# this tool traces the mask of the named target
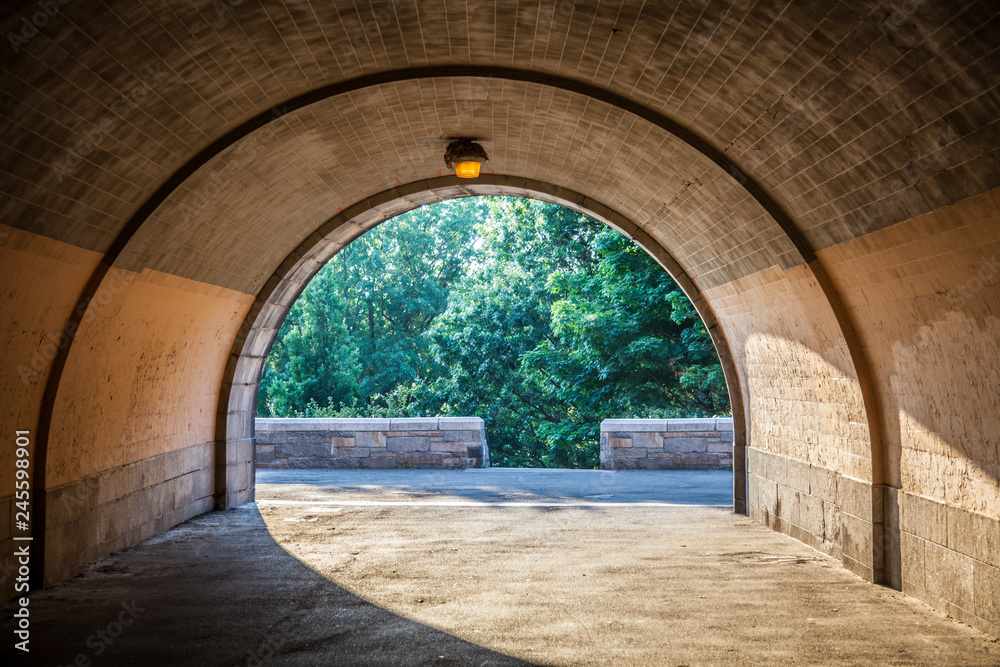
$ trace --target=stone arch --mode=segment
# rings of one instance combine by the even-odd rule
[[[585,175],[582,207],[591,211],[602,207],[635,229],[629,234],[688,284],[686,288],[708,304],[708,293],[768,266],[806,286],[786,292],[812,322],[816,343],[836,347],[838,379],[851,389],[826,396],[856,415],[861,428],[849,435],[847,475],[878,485],[872,431],[880,422],[870,417],[877,401],[866,395],[865,355],[850,335],[850,317],[807,242],[775,199],[753,178],[705,140],[663,114],[606,91],[559,77],[541,75],[538,82],[521,69],[455,67],[387,72],[311,91],[256,115],[209,144],[167,179],[132,215],[103,256],[84,291],[84,309],[72,315],[78,325],[102,305],[96,296],[109,290],[117,272],[138,276],[152,272],[237,291],[241,295],[225,326],[230,328],[268,282],[264,267],[286,264],[298,256],[277,254],[281,247],[296,248],[304,237],[313,239],[330,209],[357,210],[356,218],[382,219],[370,196],[428,180],[447,181],[439,169],[430,179],[427,166],[412,170],[413,155],[397,154],[391,144],[372,150],[375,135],[359,136],[359,121],[371,128],[371,113],[386,108],[408,115],[404,131],[424,125],[424,135],[445,113],[460,130],[466,121],[448,107],[455,95],[473,114],[484,106],[482,91],[500,83],[500,89],[487,95],[493,116],[516,103],[524,104],[541,96],[551,99],[545,122],[558,121],[564,141],[573,141],[568,123],[580,116],[587,118],[599,146],[618,141],[618,151],[630,150],[629,160],[611,165],[619,174],[595,176],[596,161],[582,164],[575,154],[531,156],[507,153],[509,143],[494,137],[494,157],[502,176],[529,183],[553,183],[534,176],[555,164],[562,172],[555,187],[567,192],[575,169]],[[56,407],[70,398],[65,390],[96,374],[122,375],[107,368],[109,361],[76,355],[78,335],[61,348],[48,380],[39,423],[39,486],[46,486],[47,471],[68,471],[67,453],[49,461],[47,444],[54,424],[65,436],[70,414]],[[212,440],[215,506],[225,507],[252,499],[250,440],[252,413],[244,411],[216,421]],[[341,161],[316,151],[332,144],[350,146],[365,181],[357,196],[337,187],[347,198],[337,203],[313,183]],[[663,189],[656,183],[689,168],[700,188],[649,211],[649,198],[638,203],[607,185],[631,179],[646,199]],[[239,225],[249,219],[281,242],[263,249],[264,257],[248,259]],[[279,199],[265,198],[262,206],[245,199],[243,178],[285,188]],[[223,383],[233,378],[235,387],[220,389],[219,400],[228,410],[234,388],[248,393],[246,366],[226,368]],[[292,213],[292,196],[308,191],[309,214],[284,219],[295,227],[275,233],[275,220]],[[870,577],[878,577],[871,546],[881,538],[870,538],[857,556]],[[122,440],[151,441],[155,427],[148,424],[127,429]],[[240,263],[217,267],[211,248],[244,254]],[[425,108],[407,102],[451,87],[451,94]],[[727,372],[728,383],[747,387],[745,364]],[[660,152],[642,154],[634,143],[639,136],[652,140]],[[141,378],[124,378],[138,393],[149,393]],[[204,251],[193,247],[189,238],[203,236],[209,241]],[[420,154],[441,150],[435,143],[417,146]],[[668,249],[693,243],[683,258]],[[867,516],[862,531],[878,531]],[[752,421],[745,420],[748,440],[753,440]],[[313,163],[297,159],[300,154],[317,156]],[[582,154],[594,149],[585,143],[576,149]],[[773,434],[765,429],[757,432],[765,441]],[[350,127],[355,136],[346,136],[340,127]],[[403,177],[385,175],[398,167]],[[157,406],[163,422],[171,418]],[[272,163],[289,168],[280,174]],[[504,176],[513,167],[518,176]],[[825,366],[808,371],[826,373]],[[338,123],[326,120],[339,113]]]
[[[726,378],[734,420],[734,510],[746,514],[746,446],[747,418],[740,379],[724,333],[699,288],[666,249],[618,212],[577,192],[533,180],[493,174],[469,181],[454,177],[438,178],[405,184],[379,193],[331,217],[285,259],[259,292],[233,343],[219,400],[220,412],[217,424],[217,460],[227,460],[225,471],[220,469],[216,480],[218,504],[224,508],[247,500],[246,482],[252,479],[253,445],[257,395],[265,361],[287,313],[304,288],[329,259],[363,233],[396,216],[423,205],[454,198],[497,195],[537,199],[557,204],[597,219],[628,237],[650,254],[678,284],[695,307],[712,339]]]
[[[995,633],[1000,566],[990,542],[968,542],[962,534],[997,534],[1000,516],[997,329],[1000,313],[997,52],[992,43],[1000,15],[989,3],[921,4],[889,16],[856,3],[801,4],[559,3],[558,7],[498,0],[457,10],[446,3],[312,4],[293,1],[229,6],[218,16],[202,3],[67,5],[1,64],[5,101],[0,162],[6,178],[0,227],[0,269],[6,278],[4,385],[10,431],[35,424],[38,537],[50,583],[71,576],[77,566],[212,506],[218,396],[232,342],[267,277],[338,208],[346,209],[385,189],[436,177],[440,150],[425,140],[446,133],[489,135],[497,173],[570,188],[617,211],[669,251],[711,305],[734,356],[750,419],[750,514],[780,530],[844,556],[844,563],[867,578],[886,581]],[[3,20],[17,31],[25,8],[10,7]],[[305,105],[281,115],[282,105],[297,98]],[[10,483],[0,483],[0,500],[13,498]],[[180,473],[161,480],[166,465]]]

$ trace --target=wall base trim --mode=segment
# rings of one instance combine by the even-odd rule
[[[836,471],[749,447],[749,501],[751,518],[842,561],[844,567],[868,581],[900,590],[959,620],[993,636],[1000,636],[1000,519],[972,512],[884,485],[878,485],[844,476]]]

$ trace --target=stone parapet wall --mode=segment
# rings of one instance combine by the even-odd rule
[[[628,469],[646,469],[657,470],[672,469],[727,470],[733,467],[734,430],[732,418],[708,418],[702,419],[610,419],[601,422],[600,457],[601,469],[609,470]]]
[[[304,418],[300,419],[256,419],[256,466],[262,468],[470,468],[489,467],[489,454],[483,419],[471,417],[433,417],[429,418],[367,419]]]

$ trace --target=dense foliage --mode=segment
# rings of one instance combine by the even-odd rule
[[[267,362],[258,403],[259,416],[377,416],[472,415],[485,419],[494,466],[597,467],[599,422],[605,418],[705,416],[728,414],[729,406],[722,372],[709,336],[689,301],[665,271],[627,238],[597,222],[559,206],[526,199],[484,198],[451,201],[406,213],[355,241],[319,272],[290,311]]]

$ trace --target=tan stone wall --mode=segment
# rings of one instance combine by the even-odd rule
[[[773,268],[706,292],[730,341],[745,388],[749,423],[747,488],[749,516],[839,558],[849,569],[870,580],[880,581],[886,578],[883,551],[881,488],[872,486],[872,449],[865,403],[854,362],[829,300],[809,266],[784,270]]]
[[[66,366],[54,410],[49,450],[48,485],[53,487],[72,482],[80,477],[188,446],[214,441],[218,398],[225,364],[234,335],[252,299],[248,295],[150,271],[139,274],[112,271],[106,283],[113,287],[107,304],[83,321]]]
[[[0,357],[0,421],[4,433],[12,433],[16,430],[35,430],[50,368],[59,345],[64,344],[64,324],[76,305],[79,295],[100,259],[99,254],[0,224],[3,241],[0,245],[0,280],[4,293],[3,326],[0,330],[3,353]],[[0,446],[0,470],[11,471],[13,466],[12,448]],[[14,475],[0,475],[0,496],[9,496],[13,493]]]
[[[75,575],[81,567],[109,553],[134,545],[191,517],[211,510],[214,502],[214,469],[211,442],[181,448],[165,453],[129,462],[49,489],[46,500],[45,585],[52,585]]]
[[[882,489],[829,468],[750,447],[748,451],[748,505],[751,518],[841,560],[847,568],[869,581],[881,581],[885,579],[883,552],[884,535],[879,525],[883,519],[884,502]]]
[[[854,314],[873,362],[872,366],[883,403],[892,484],[910,492],[976,512],[1000,517],[1000,302],[1000,189],[819,253]]]
[[[740,372],[746,381],[750,417],[749,506],[753,518],[836,556],[860,575],[888,582],[969,623],[995,634],[1000,630],[1000,607],[995,603],[1000,586],[1000,279],[1000,194],[995,191],[819,253],[835,288],[844,297],[870,365],[885,436],[887,487],[872,486],[861,392],[842,343],[836,341],[833,319],[820,300],[808,297],[819,289],[803,270],[771,271],[709,292],[737,354]]]
[[[1000,633],[1000,444],[1000,191],[994,191],[819,253],[857,320],[870,358],[883,409],[890,483],[899,488],[890,522],[888,547],[899,561],[902,589],[962,620],[994,634]]]
[[[108,552],[133,544],[212,507],[215,493],[217,404],[225,365],[234,336],[252,299],[246,294],[150,271],[137,274],[112,269],[106,276],[76,334],[54,407],[48,449],[45,540],[45,581],[52,584],[74,574],[78,567]],[[241,481],[252,489],[252,478]]]
[[[99,254],[0,224],[0,285],[3,289],[3,321],[0,330],[0,401],[0,421],[6,446],[0,447],[0,552],[0,594],[6,600],[14,594],[14,525],[14,432],[30,430],[29,460],[34,462],[38,420],[48,377],[59,347],[68,344],[70,337],[64,327],[86,282],[100,259]]]
[[[1000,521],[997,517],[969,511],[929,499],[914,493],[898,492],[898,518],[894,527],[898,537],[898,548],[901,565],[901,590],[960,620],[995,636],[1000,636]]]
[[[828,301],[807,266],[784,271],[776,267],[706,292],[729,339],[746,392],[750,425],[749,442],[754,448],[834,470],[864,481],[871,481],[871,451],[865,410],[856,371]]]

